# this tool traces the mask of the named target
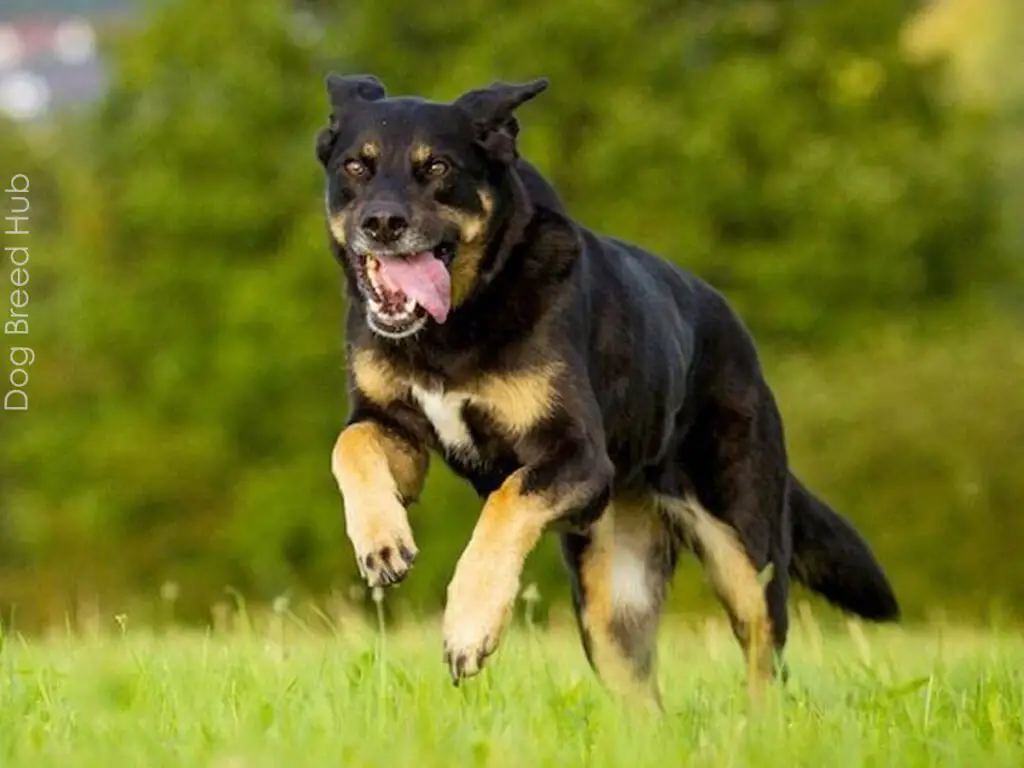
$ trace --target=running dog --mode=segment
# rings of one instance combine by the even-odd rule
[[[448,588],[443,624],[445,658],[454,684],[479,672],[512,615],[525,559],[546,530],[559,535],[585,651],[596,672],[612,687],[635,690],[658,702],[654,651],[661,607],[681,549],[698,557],[746,655],[752,686],[759,689],[779,672],[788,627],[787,590],[793,578],[841,608],[874,621],[896,620],[900,612],[893,591],[868,546],[852,526],[806,488],[789,470],[782,420],[749,333],[721,294],[694,275],[637,246],[596,233],[572,221],[552,186],[517,152],[518,107],[546,90],[546,79],[474,89],[449,103],[390,96],[375,76],[327,76],[331,113],[316,138],[316,151],[326,175],[326,216],[332,250],[346,276],[348,299],[346,339],[351,411],[332,451],[332,469],[343,498],[345,523],[361,572],[371,586],[393,585],[406,577],[418,553],[406,510],[422,490],[430,450],[438,454],[484,498],[482,511]]]

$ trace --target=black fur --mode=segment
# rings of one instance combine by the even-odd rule
[[[868,545],[850,523],[807,490],[799,480],[791,476],[790,493],[793,551],[791,571],[794,578],[835,605],[870,620],[885,622],[899,617],[899,608],[892,590]]]

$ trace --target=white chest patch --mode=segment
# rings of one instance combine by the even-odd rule
[[[468,396],[436,389],[430,391],[413,384],[412,395],[433,427],[442,445],[450,452],[465,455],[475,453],[473,441],[462,415],[463,407],[468,400]]]

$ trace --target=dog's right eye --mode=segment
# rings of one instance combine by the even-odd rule
[[[344,170],[350,177],[359,178],[366,176],[368,174],[369,170],[366,164],[360,160],[356,159],[350,159],[344,163]]]

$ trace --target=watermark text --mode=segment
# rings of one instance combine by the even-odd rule
[[[29,266],[30,258],[29,239],[31,228],[30,180],[25,174],[15,174],[3,189],[5,214],[3,232],[5,264],[9,286],[7,311],[2,319],[4,336],[7,342],[9,368],[3,403],[4,411],[27,411],[29,407],[29,370],[35,362],[36,357],[29,338],[30,272]]]

